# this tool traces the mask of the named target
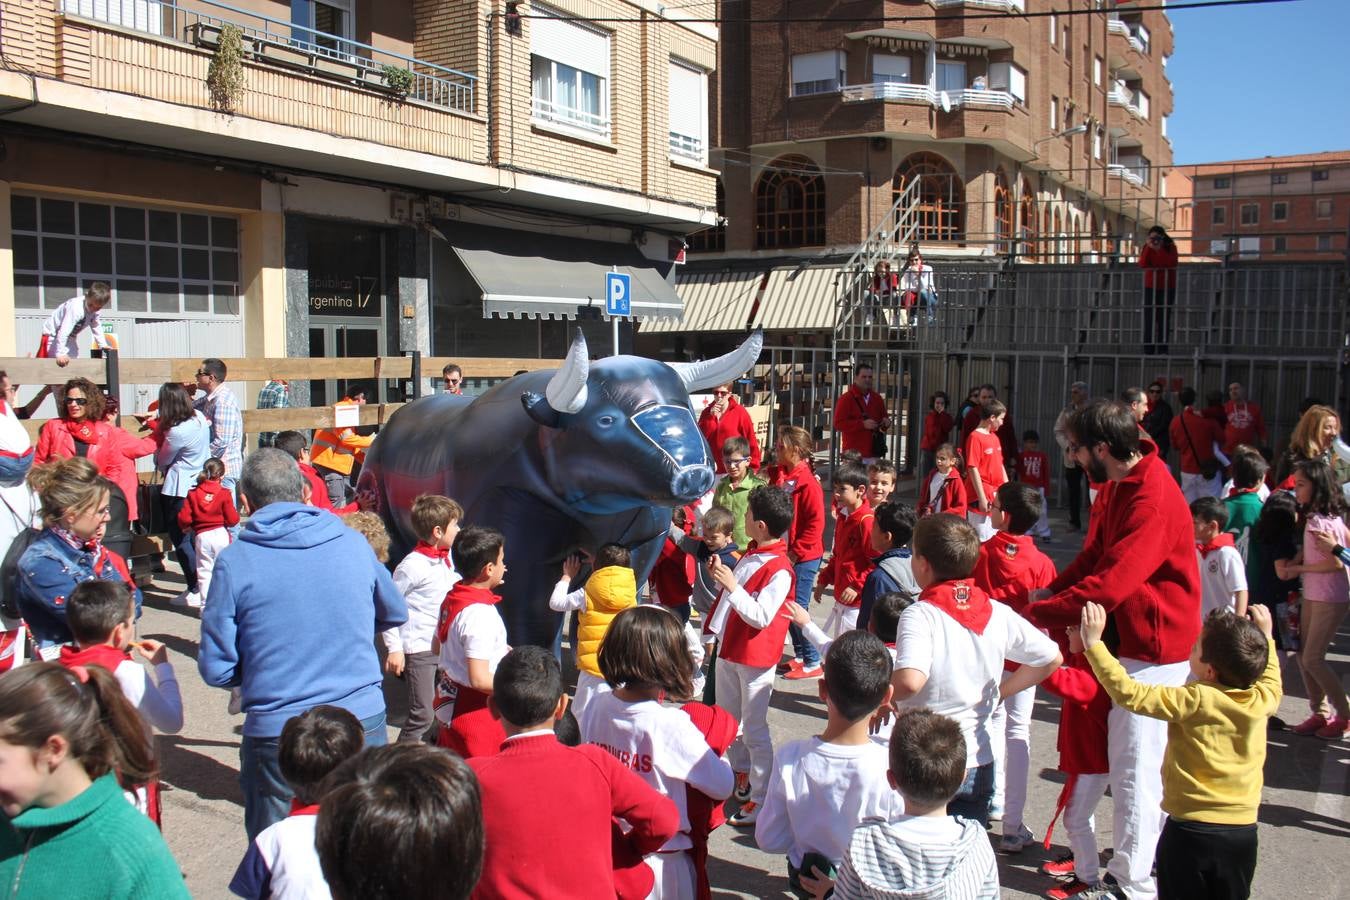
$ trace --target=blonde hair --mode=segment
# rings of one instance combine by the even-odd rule
[[[389,552],[391,540],[383,521],[377,514],[367,511],[359,511],[342,515],[341,519],[345,525],[361,534],[370,545],[376,557],[382,563],[389,561]]]
[[[810,433],[802,427],[793,425],[782,425],[779,430],[779,438],[786,447],[791,450],[798,460],[810,460],[812,453],[812,444]]]
[[[1322,444],[1321,434],[1327,419],[1335,419],[1339,423],[1339,415],[1330,407],[1323,405],[1314,405],[1307,410],[1296,425],[1291,437],[1289,446],[1291,450],[1306,458],[1314,458],[1319,456],[1327,449]]]
[[[85,458],[74,457],[56,460],[32,469],[28,477],[28,484],[39,496],[44,524],[49,526],[58,522],[70,511],[78,512],[96,508],[111,493],[112,483],[99,474],[97,467]]]

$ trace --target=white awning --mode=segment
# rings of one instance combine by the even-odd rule
[[[639,331],[644,334],[691,332],[742,331],[747,330],[749,315],[765,274],[763,270],[715,271],[697,271],[690,272],[680,271],[675,289],[684,303],[684,316],[682,321],[667,319],[643,322]]]

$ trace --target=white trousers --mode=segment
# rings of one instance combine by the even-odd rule
[[[197,561],[197,576],[199,584],[198,591],[203,603],[205,603],[216,558],[231,542],[230,531],[222,526],[194,534],[194,545]]]
[[[1041,498],[1041,511],[1040,516],[1037,522],[1028,532],[1031,536],[1036,537],[1048,538],[1052,535],[1048,519],[1048,503],[1046,497],[1044,488],[1037,488]]]
[[[856,629],[860,607],[845,607],[836,600],[832,609],[828,616],[823,630],[833,638],[837,638],[843,633]]]
[[[1094,814],[1109,784],[1109,776],[1105,774],[1077,775],[1073,790],[1064,811],[1063,820],[1070,848],[1073,854],[1075,876],[1081,881],[1088,884],[1096,884],[1100,877],[1099,851],[1096,839]]]
[[[1162,763],[1167,741],[1167,723],[1135,714],[1114,705],[1108,714],[1108,741],[1109,781],[1113,798],[1113,831],[1115,852],[1107,868],[1126,895],[1133,900],[1152,900],[1157,897],[1156,883],[1150,873],[1165,815],[1162,811]],[[1187,661],[1163,665],[1123,657],[1120,662],[1131,678],[1145,685],[1182,686],[1190,672]]]
[[[1034,707],[1035,691],[1034,686],[1007,698],[996,707],[988,725],[995,764],[995,782],[992,808],[1003,810],[1003,834],[1015,835],[1023,825],[1030,766],[1030,724]]]
[[[716,663],[716,684],[717,704],[740,721],[740,733],[728,750],[727,759],[735,772],[749,772],[752,802],[762,803],[767,791],[767,784],[773,756],[773,745],[767,718],[775,675],[775,667],[755,668],[725,660],[719,657]]]
[[[1219,497],[1222,485],[1221,474],[1216,474],[1213,478],[1206,480],[1200,473],[1188,473],[1182,472],[1180,478],[1180,485],[1184,496],[1188,503],[1203,497]]]
[[[975,529],[981,543],[988,541],[997,533],[997,529],[993,527],[989,516],[971,511],[966,513],[968,521]]]
[[[688,851],[683,851],[654,853],[648,855],[645,860],[655,876],[654,884],[647,900],[691,900],[697,896],[697,878],[693,860]]]
[[[607,693],[612,690],[603,678],[581,670],[578,674],[577,683],[571,708],[575,717],[580,721],[583,711],[591,700],[600,693]]]

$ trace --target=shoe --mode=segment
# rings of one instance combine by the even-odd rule
[[[783,676],[786,680],[799,680],[819,678],[823,676],[823,669],[821,664],[818,662],[810,667],[803,666],[793,671],[790,671]]]
[[[1268,719],[1268,731],[1274,732],[1290,730],[1288,724],[1281,718],[1277,716],[1273,716]]]
[[[237,715],[241,713],[242,709],[242,694],[241,689],[237,688],[231,689],[230,698],[227,706],[227,710],[230,715]]]
[[[1069,854],[1045,862],[1039,867],[1039,871],[1044,874],[1059,878],[1074,877],[1075,868],[1073,855]]]
[[[734,799],[743,803],[749,800],[751,793],[751,788],[748,773],[742,772],[735,773],[735,786],[733,794]]]
[[[1055,887],[1046,892],[1045,896],[1053,900],[1066,900],[1066,898],[1087,896],[1088,892],[1100,889],[1100,884],[1089,884],[1074,877],[1073,880]]]
[[[1311,735],[1326,727],[1329,723],[1325,716],[1319,713],[1315,713],[1299,724],[1294,726],[1290,729],[1293,733],[1301,735]]]
[[[1004,817],[1004,808],[1000,805],[994,805],[991,801],[988,817],[991,822],[996,821],[1002,821]]]
[[[760,804],[752,801],[747,801],[736,814],[728,819],[727,822],[734,827],[746,827],[754,825],[757,820],[760,808]]]
[[[1329,720],[1326,726],[1313,732],[1314,736],[1326,740],[1342,740],[1350,731],[1350,719],[1337,716]]]
[[[802,665],[802,660],[794,658],[785,663],[779,664],[776,668],[776,675],[783,676],[790,672],[801,669]]]
[[[195,609],[199,609],[203,607],[203,601],[200,595],[197,591],[187,591],[185,590],[171,600],[171,605],[177,607],[185,607]]]
[[[1114,881],[1108,881],[1105,877],[1100,883],[1088,886],[1074,896],[1083,900],[1124,900],[1127,896]]]
[[[1015,834],[1004,834],[997,849],[1000,854],[1013,854],[1018,853],[1035,842],[1034,835],[1023,825]]]

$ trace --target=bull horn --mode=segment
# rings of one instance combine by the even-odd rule
[[[563,364],[549,381],[544,394],[550,407],[559,413],[574,414],[578,412],[585,406],[587,399],[587,383],[589,371],[589,362],[587,345],[582,331],[578,329]]]
[[[762,329],[756,329],[745,342],[729,353],[714,359],[690,363],[670,363],[670,367],[676,371],[688,392],[693,393],[733,381],[749,370],[757,361],[761,351],[764,337]]]

